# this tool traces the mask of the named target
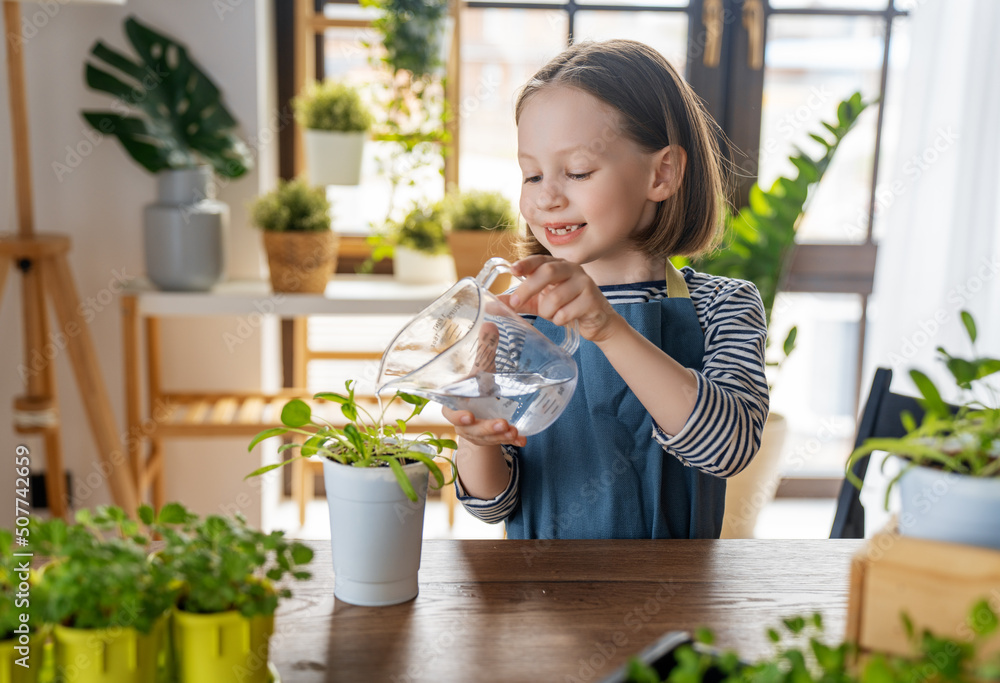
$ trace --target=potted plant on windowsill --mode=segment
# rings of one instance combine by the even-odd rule
[[[922,397],[921,403],[926,413],[918,426],[912,415],[905,414],[902,419],[907,432],[902,438],[870,438],[849,457],[846,476],[858,489],[863,484],[850,470],[856,460],[878,450],[898,456],[903,465],[886,490],[885,505],[888,510],[890,492],[898,482],[900,495],[899,532],[907,536],[1000,549],[1000,393],[1000,388],[984,381],[1000,371],[1000,359],[974,355],[977,331],[974,319],[967,311],[961,311],[961,318],[974,354],[969,358],[955,357],[938,346],[939,359],[945,364],[964,400],[953,413],[932,380],[920,370],[912,369],[910,375]],[[993,405],[983,402],[980,396],[988,396]]]
[[[36,553],[50,558],[30,599],[38,603],[38,615],[45,623],[53,625],[54,655],[57,679],[111,683],[144,683],[155,680],[164,650],[164,637],[169,613],[178,595],[173,573],[159,558],[147,554],[144,546],[147,540],[140,532],[136,522],[128,519],[120,508],[99,508],[96,514],[84,509],[76,514],[76,524],[68,525],[59,518],[35,524],[31,528],[32,547]]]
[[[323,188],[311,186],[301,179],[279,182],[278,187],[257,199],[251,207],[251,222],[263,231],[265,249],[267,254],[273,291],[288,293],[323,293],[330,278],[336,269],[339,238],[331,228],[330,203]]]
[[[797,228],[805,212],[808,197],[822,179],[843,139],[855,126],[860,116],[870,103],[863,101],[859,92],[838,104],[836,122],[822,122],[824,131],[809,136],[822,145],[823,153],[817,160],[797,148],[790,160],[797,170],[795,178],[780,177],[766,190],[755,184],[750,188],[749,203],[735,214],[726,209],[724,239],[720,249],[693,260],[683,258],[673,259],[676,266],[690,265],[700,271],[754,283],[760,293],[768,326],[776,296],[783,284],[793,253]],[[758,454],[743,471],[727,480],[726,507],[722,533],[723,538],[752,538],[759,512],[774,498],[779,479],[780,460],[788,425],[783,415],[772,411],[767,420]],[[794,350],[797,328],[792,327],[782,344],[780,360],[768,362],[768,366],[777,367]]]
[[[89,87],[116,97],[116,111],[85,111],[81,115],[101,135],[115,135],[134,160],[158,178],[159,201],[146,207],[144,214],[144,244],[147,276],[161,289],[202,291],[211,289],[224,275],[228,206],[216,200],[212,172],[226,179],[237,179],[252,167],[252,153],[235,132],[238,124],[222,102],[222,95],[215,83],[193,62],[184,46],[130,17],[125,22],[125,31],[139,59],[135,59],[98,41],[90,50],[95,62],[86,64],[85,80]]]
[[[307,173],[310,182],[318,186],[335,185],[357,185],[359,181],[365,140],[373,121],[372,114],[363,102],[357,90],[344,83],[333,81],[326,81],[322,83],[314,83],[303,93],[293,100],[297,121],[304,129],[304,139]]]
[[[472,190],[447,196],[443,202],[443,217],[449,248],[454,258],[457,278],[475,277],[489,258],[498,256],[512,262],[516,260],[516,249],[514,243],[517,218],[510,201],[499,192]]]
[[[302,568],[312,560],[313,551],[303,543],[287,541],[281,531],[266,533],[250,528],[242,516],[226,517],[215,515],[200,518],[177,503],[167,504],[156,516],[147,505],[140,510],[140,519],[163,538],[163,546],[155,555],[178,579],[177,609],[172,613],[171,626],[172,645],[171,666],[179,683],[220,683],[225,681],[268,682],[273,674],[269,663],[269,641],[274,629],[274,614],[281,598],[291,597],[291,590],[276,585],[286,574],[299,581],[311,575]]]
[[[406,435],[407,423],[421,412],[428,400],[399,392],[383,404],[381,413],[374,417],[356,400],[353,381],[346,382],[346,393],[316,393],[315,400],[336,404],[347,422],[339,428],[315,413],[307,402],[295,399],[285,405],[280,416],[285,427],[262,431],[249,443],[250,451],[265,438],[290,434],[296,441],[281,446],[279,450],[300,449],[298,457],[322,456],[331,523],[331,540],[335,580],[334,595],[342,601],[357,605],[376,606],[395,604],[410,600],[417,596],[423,521],[429,474],[434,477],[438,489],[448,482],[434,458],[445,448],[456,449],[456,442],[424,433],[413,437]],[[409,415],[391,421],[388,416],[397,401],[411,407]],[[247,476],[257,476],[293,461],[288,461],[259,468]]]
[[[415,205],[401,221],[390,223],[387,236],[380,239],[391,246],[395,279],[405,284],[423,284],[455,281],[455,263],[451,256],[444,230],[441,203],[429,205]],[[376,248],[374,255],[385,253]]]

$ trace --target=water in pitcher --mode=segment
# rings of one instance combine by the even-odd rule
[[[573,395],[576,383],[576,374],[567,368],[556,367],[540,373],[506,373],[498,374],[482,372],[463,380],[437,388],[406,389],[411,393],[417,394],[455,410],[469,410],[480,419],[504,419],[517,428],[520,435],[529,436],[539,432],[551,423],[553,416],[560,414]],[[393,383],[389,383],[383,390],[391,390]]]

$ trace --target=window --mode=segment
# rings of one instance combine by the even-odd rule
[[[733,145],[732,161],[739,169],[733,202],[742,205],[754,180],[766,185],[788,170],[787,156],[795,144],[810,152],[808,133],[818,129],[820,119],[831,119],[837,103],[858,89],[868,101],[877,100],[845,141],[809,206],[783,294],[774,308],[773,337],[794,323],[799,326],[799,347],[779,377],[772,408],[788,412],[791,429],[789,452],[798,455],[786,474],[791,477],[839,477],[854,432],[868,297],[871,291],[880,223],[879,172],[892,157],[897,138],[883,122],[898,117],[900,74],[908,58],[907,1],[900,0],[588,0],[536,2],[468,0],[458,10],[458,63],[449,67],[455,86],[450,94],[457,111],[458,143],[451,167],[444,170],[464,188],[498,189],[516,201],[520,182],[516,154],[513,102],[517,87],[572,39],[634,38],[654,46],[683,71]],[[316,73],[342,74],[369,68],[350,43],[365,32],[365,13],[350,0],[316,1],[317,18],[312,20],[313,35],[324,36],[316,44]],[[311,8],[310,0],[298,0],[298,7]],[[301,53],[312,47],[299,43]]]

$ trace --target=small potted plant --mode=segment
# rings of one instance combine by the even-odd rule
[[[903,421],[907,433],[901,438],[871,438],[851,454],[846,466],[847,476],[859,489],[863,483],[850,471],[856,460],[878,450],[898,456],[903,464],[898,474],[889,482],[884,504],[889,507],[889,494],[897,482],[900,490],[899,532],[903,535],[1000,549],[1000,438],[1000,387],[982,381],[1000,372],[1000,359],[975,355],[977,329],[973,316],[964,310],[960,314],[972,351],[970,358],[953,356],[940,346],[936,351],[952,377],[960,396],[964,397],[956,412],[944,401],[938,388],[927,375],[915,368],[909,373],[921,396],[925,415],[918,426],[912,415],[904,414]],[[987,397],[991,404],[982,401]]]
[[[32,558],[14,558],[14,535],[8,530],[0,528],[0,681],[8,681],[12,683],[33,683],[37,681],[43,655],[42,644],[43,638],[40,634],[38,620],[31,601],[31,593],[35,582],[33,572],[25,568]]]
[[[45,623],[53,625],[54,656],[57,680],[100,681],[104,683],[142,683],[155,680],[164,652],[164,637],[169,612],[176,600],[177,590],[173,572],[157,557],[148,555],[144,547],[148,539],[141,534],[136,522],[128,519],[121,508],[103,506],[93,514],[86,509],[76,513],[76,524],[68,525],[59,518],[32,524],[31,535],[34,552],[50,558],[31,597],[38,603],[39,616]]]
[[[297,441],[281,446],[281,450],[300,448],[299,457],[322,456],[331,523],[331,539],[335,580],[334,595],[342,601],[357,605],[376,606],[395,604],[410,600],[417,596],[424,509],[430,472],[439,488],[448,482],[434,458],[445,448],[456,449],[454,440],[436,438],[430,432],[411,437],[406,434],[407,423],[421,412],[428,400],[399,392],[383,403],[380,414],[375,418],[356,399],[353,381],[346,382],[346,393],[318,393],[313,399],[337,405],[347,422],[340,428],[315,413],[308,403],[296,398],[285,405],[280,416],[285,427],[262,431],[250,442],[249,450],[266,438],[289,434]],[[402,404],[410,407],[408,416],[389,419],[390,411]],[[256,476],[287,464],[291,460],[261,467],[247,476]]]
[[[450,254],[444,230],[442,208],[440,203],[429,205],[415,205],[401,221],[390,223],[386,241],[392,245],[393,273],[398,281],[409,284],[423,284],[455,281],[454,262]]]
[[[274,614],[280,599],[291,595],[289,588],[278,588],[275,584],[287,574],[299,580],[311,577],[302,567],[312,561],[313,551],[302,543],[288,541],[280,531],[266,533],[250,528],[242,516],[226,517],[215,515],[199,518],[176,502],[165,506],[156,516],[147,505],[140,510],[141,519],[163,538],[163,547],[155,555],[178,579],[177,609],[173,612],[171,627],[172,644],[171,667],[179,683],[219,683],[227,681],[267,682],[273,674],[269,662],[269,639],[274,629]]]
[[[330,203],[323,188],[309,185],[302,178],[289,181],[279,181],[278,187],[257,199],[251,207],[251,222],[263,231],[265,248],[268,259],[272,288],[275,292],[296,293],[322,293],[336,268],[339,238],[331,228]]]
[[[359,183],[364,144],[367,134],[373,123],[373,117],[356,89],[342,82],[328,80],[321,83],[313,83],[293,101],[297,122],[304,128],[305,152],[308,178],[314,185],[355,185]]]
[[[489,258],[498,256],[510,261],[516,260],[516,250],[513,243],[517,221],[516,214],[509,200],[498,192],[473,190],[447,196],[443,203],[444,224],[450,250],[454,258],[457,278],[475,277]]]
[[[130,17],[125,22],[126,33],[137,57],[116,51],[101,41],[95,42],[85,72],[87,86],[115,97],[114,111],[85,111],[81,115],[101,135],[115,135],[132,158],[150,173],[157,174],[159,201],[144,208],[144,245],[147,276],[161,289],[201,291],[211,289],[224,274],[228,206],[216,200],[212,173],[231,180],[243,175],[254,165],[251,151],[236,133],[239,124],[226,108],[219,88],[190,57],[185,46]]]

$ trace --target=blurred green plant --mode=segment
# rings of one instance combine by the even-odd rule
[[[163,547],[153,555],[178,578],[177,605],[183,611],[202,614],[214,614],[234,610],[246,617],[274,615],[280,599],[292,596],[288,587],[278,588],[275,584],[288,575],[297,580],[309,579],[311,575],[302,569],[313,559],[313,551],[302,543],[285,539],[283,531],[264,532],[251,528],[242,515],[228,516],[211,515],[201,519],[179,503],[166,504],[157,514],[148,505],[140,509],[140,519],[163,538]]]
[[[693,645],[681,645],[675,653],[676,665],[663,682],[654,669],[634,659],[628,665],[628,681],[635,683],[700,683],[704,681],[719,681],[723,683],[887,683],[904,682],[941,683],[969,683],[1000,680],[1000,655],[977,664],[976,657],[985,639],[998,629],[998,617],[985,598],[972,606],[967,622],[975,638],[970,642],[935,636],[928,629],[918,633],[907,615],[902,616],[904,628],[916,654],[911,659],[872,652],[859,659],[857,650],[852,643],[828,644],[823,637],[822,615],[784,619],[780,628],[770,628],[766,634],[775,647],[774,655],[751,664],[742,663],[733,651],[715,655]],[[696,633],[695,642],[703,646],[711,646],[715,640],[712,631],[701,629]]]
[[[84,629],[102,629],[114,627],[130,627],[147,634],[156,622],[175,604],[179,589],[174,572],[156,555],[148,556],[146,549],[149,539],[141,530],[137,522],[128,518],[121,508],[103,505],[92,512],[86,509],[76,512],[74,525],[57,518],[44,521],[32,520],[30,537],[34,553],[49,557],[31,599],[38,602],[38,614],[45,623]]]
[[[125,20],[125,32],[139,59],[134,59],[97,41],[91,49],[92,58],[104,64],[87,63],[85,71],[86,84],[92,89],[110,94],[116,98],[112,111],[82,111],[86,122],[103,135],[114,134],[134,160],[152,173],[170,169],[191,168],[203,163],[209,163],[220,177],[238,178],[254,166],[251,151],[235,132],[238,124],[223,103],[220,89],[191,59],[185,46],[141,23],[132,16]]]
[[[702,272],[749,281],[756,285],[763,302],[766,322],[769,326],[775,299],[783,284],[789,267],[797,229],[805,212],[808,197],[822,179],[843,139],[855,126],[860,116],[871,103],[863,101],[860,93],[856,92],[837,106],[837,119],[832,122],[821,121],[824,130],[808,135],[822,146],[823,154],[817,159],[795,146],[795,154],[788,159],[798,170],[794,178],[781,176],[766,190],[756,183],[750,188],[748,205],[733,214],[727,206],[724,217],[724,233],[721,248],[693,260],[678,256],[672,260],[677,267],[689,265]],[[787,357],[795,347],[797,327],[792,327],[782,345],[783,356]]]
[[[510,201],[502,193],[478,190],[451,193],[442,201],[441,210],[445,231],[469,231],[508,230],[516,228],[517,222],[517,215]]]
[[[292,100],[297,122],[305,128],[315,130],[350,132],[363,132],[370,129],[374,120],[371,111],[363,102],[359,93],[356,89],[343,82],[328,80],[321,83],[312,83],[304,92]]]
[[[251,221],[254,225],[266,231],[279,232],[313,232],[331,229],[330,204],[324,188],[310,185],[303,179],[296,179],[289,181],[279,181],[278,186],[270,192],[257,198],[250,207]]]

